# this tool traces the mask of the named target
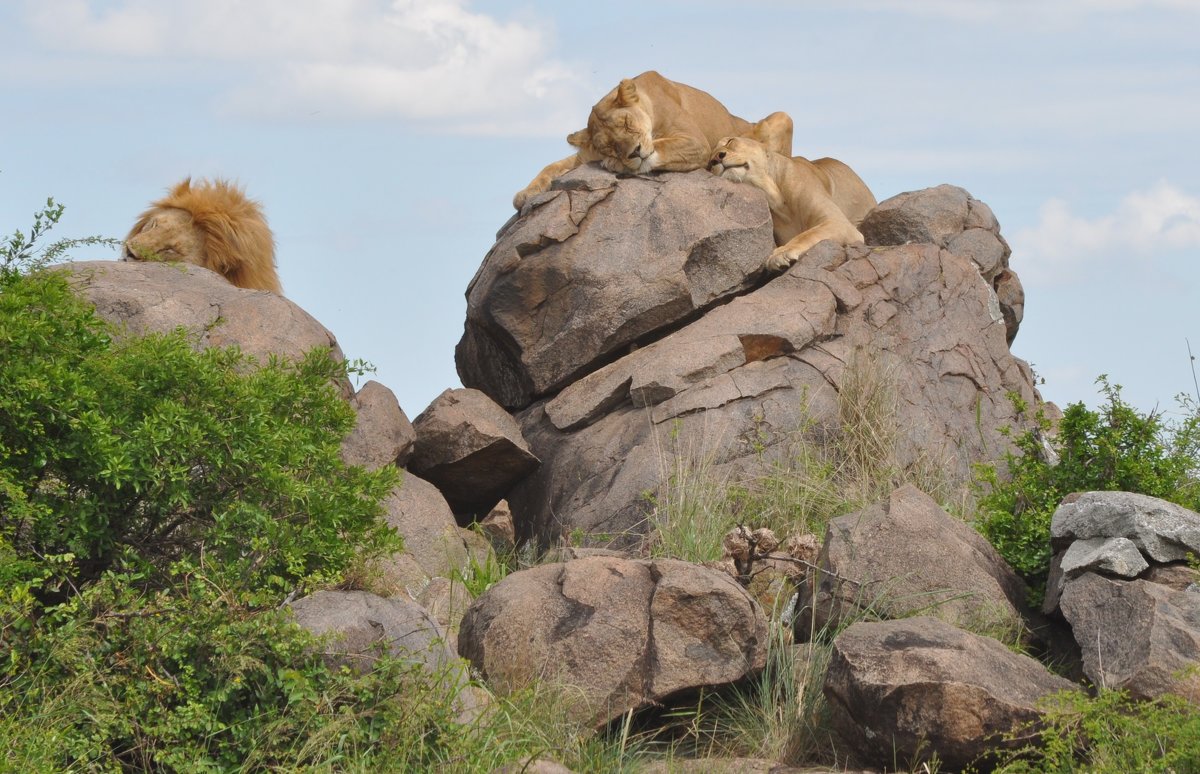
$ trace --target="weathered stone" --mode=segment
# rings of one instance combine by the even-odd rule
[[[395,557],[382,563],[385,581],[403,586],[414,596],[429,579],[435,577],[449,577],[456,571],[464,571],[469,564],[469,555],[463,537],[451,511],[437,488],[410,472],[405,472],[400,483],[383,502],[385,522],[398,532],[405,542],[404,552],[400,556],[407,557],[419,566],[425,577],[415,584],[410,572],[403,572],[409,561]]]
[[[708,312],[703,318],[635,351],[571,384],[554,397],[517,414],[525,437],[543,465],[508,495],[520,537],[535,535],[548,545],[559,535],[578,530],[600,542],[635,543],[650,529],[654,495],[661,497],[673,471],[702,463],[711,476],[734,475],[783,459],[797,442],[821,443],[854,430],[855,412],[839,408],[839,394],[845,386],[868,385],[892,422],[894,464],[901,469],[935,472],[949,485],[970,479],[972,463],[999,459],[1011,446],[1001,427],[1020,432],[1031,420],[1017,415],[1008,396],[1015,392],[1032,405],[1038,401],[1028,366],[1009,353],[1003,319],[975,265],[949,252],[918,245],[875,249],[820,244],[789,271],[756,290]]]
[[[934,244],[972,261],[994,292],[997,305],[1006,323],[1007,341],[1012,344],[1023,316],[1024,294],[1018,277],[1009,268],[1010,247],[1001,235],[999,224],[989,208],[960,187],[942,185],[932,188],[900,194],[882,202],[867,215],[859,227],[869,245],[899,245],[913,243]]]
[[[1099,538],[1126,538],[1133,542],[1147,559],[1160,563],[1185,560],[1189,553],[1200,554],[1200,514],[1168,501],[1145,495],[1127,492],[1099,491],[1073,494],[1064,499],[1051,518],[1051,536],[1054,547],[1059,550],[1067,548],[1072,541]]]
[[[387,599],[361,591],[332,591],[326,590],[297,600],[290,605],[295,621],[314,635],[334,635],[323,651],[324,660],[334,669],[344,666],[359,672],[368,672],[382,654],[399,656],[421,664],[431,674],[447,673],[458,664],[457,656],[449,645],[445,632],[423,607],[400,597]]]
[[[1137,576],[1149,566],[1133,542],[1123,537],[1115,538],[1097,538],[1074,541],[1064,554],[1061,563],[1061,571],[1069,578],[1091,571],[1127,578],[1133,578]]]
[[[197,348],[236,346],[259,363],[265,364],[272,355],[298,360],[313,349],[327,350],[338,361],[344,358],[333,334],[296,304],[275,293],[237,288],[217,273],[193,265],[135,261],[90,261],[63,264],[60,268],[72,272],[72,286],[94,305],[99,316],[137,335],[171,332],[181,327],[188,331]],[[348,380],[339,385],[347,398],[352,391]]]
[[[537,468],[539,461],[530,451],[517,424],[510,415],[480,391],[471,389],[451,389],[443,392],[414,421],[418,441],[408,467],[439,488],[455,513],[470,516],[487,514],[513,485]]]
[[[985,754],[1002,749],[1013,749],[1036,740],[1029,726],[1040,718],[1038,700],[1050,693],[1076,688],[1075,684],[1052,674],[1035,660],[1012,652],[994,639],[966,633],[936,618],[922,617],[901,620],[853,624],[835,639],[824,688],[834,729],[851,747],[859,764],[891,768],[897,761],[915,767],[936,751],[941,765],[955,771],[971,764],[986,768]]]
[[[455,353],[462,384],[482,390],[506,408],[523,408],[534,398],[554,392],[645,337],[657,333],[742,290],[773,247],[771,222],[763,194],[754,187],[734,184],[702,171],[622,178],[590,165],[558,178],[549,194],[537,198],[501,234],[467,290],[468,308],[464,335]]]
[[[1060,602],[1061,613],[1069,623],[1082,653],[1084,673],[1094,685],[1114,689],[1126,689],[1137,699],[1152,699],[1171,692],[1200,705],[1200,591],[1181,591],[1143,580],[1124,581],[1109,579],[1094,573],[1087,573],[1065,583]]]
[[[815,574],[815,596],[800,599],[806,616],[800,619],[800,634],[836,626],[846,616],[855,617],[868,608],[875,616],[901,618],[921,612],[970,630],[983,631],[1014,628],[1022,621],[1026,587],[982,535],[946,513],[934,500],[909,484],[893,491],[886,502],[831,520],[818,563],[823,571]]]
[[[762,668],[765,662],[766,621],[762,611],[730,577],[712,570],[673,560],[636,560],[608,557],[592,557],[559,564],[543,565],[511,574],[476,599],[462,620],[459,636],[460,649],[491,686],[502,691],[519,688],[536,679],[565,686],[563,695],[569,717],[596,726],[682,690],[729,683]]]
[[[343,442],[343,457],[347,464],[362,466],[374,470],[389,464],[405,465],[410,457],[416,441],[415,431],[389,388],[370,379],[351,399],[351,406],[356,410],[356,426]]]
[[[515,547],[515,530],[510,506],[507,501],[502,499],[497,504],[479,524],[480,529],[491,541],[494,548],[498,551],[510,550]]]
[[[416,600],[430,615],[446,633],[447,641],[451,646],[457,648],[457,635],[462,617],[473,600],[470,594],[462,583],[442,577],[432,579],[417,595]]]

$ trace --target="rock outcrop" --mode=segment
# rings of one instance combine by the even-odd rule
[[[412,453],[416,440],[415,430],[397,401],[393,392],[386,386],[372,380],[366,382],[351,399],[351,405],[355,410],[357,418],[356,426],[343,443],[343,457],[347,463],[374,469],[387,465],[405,466]]]
[[[950,516],[936,502],[910,484],[893,491],[887,502],[831,520],[818,563],[822,571],[814,574],[813,598],[801,599],[800,608],[813,617],[800,619],[798,634],[838,628],[840,621],[867,613],[886,618],[901,618],[922,612],[966,629],[998,632],[1021,628],[1027,588],[985,539],[961,521]]]
[[[565,687],[564,696],[571,718],[596,726],[682,691],[734,682],[764,667],[768,626],[762,610],[737,583],[721,572],[675,560],[639,560],[598,556],[531,568],[511,574],[478,598],[463,618],[459,634],[459,649],[493,688],[518,689],[539,678]]]
[[[923,213],[920,198],[899,208],[909,220],[927,219],[930,243],[877,247],[819,244],[783,275],[761,284],[750,273],[770,252],[764,242],[756,259],[722,258],[721,274],[745,272],[705,297],[655,328],[638,316],[662,288],[654,270],[608,254],[606,243],[567,228],[553,241],[553,251],[571,254],[553,270],[555,293],[515,293],[499,278],[544,272],[550,246],[523,254],[509,243],[526,230],[545,231],[544,217],[567,218],[576,199],[588,200],[587,229],[613,228],[609,221],[627,210],[610,206],[653,185],[655,191],[704,180],[685,203],[662,193],[652,216],[640,211],[636,223],[667,223],[721,206],[721,227],[746,234],[770,219],[760,191],[696,174],[613,180],[593,169],[564,178],[539,206],[527,208],[503,233],[468,295],[467,342],[490,330],[488,348],[506,349],[504,371],[489,373],[477,365],[486,347],[461,344],[457,362],[471,384],[513,407],[541,397],[516,413],[524,436],[542,466],[507,495],[521,537],[536,536],[546,545],[565,532],[588,534],[597,542],[636,543],[651,527],[654,498],[682,456],[701,461],[717,476],[785,457],[798,441],[823,443],[854,432],[855,415],[844,397],[866,393],[885,403],[893,436],[888,450],[898,470],[928,470],[953,485],[969,478],[972,463],[999,459],[1010,444],[1000,428],[1024,429],[1030,421],[1015,412],[1009,395],[1037,403],[1031,370],[1009,352],[1004,316],[987,273],[1005,265],[1008,252],[986,207],[963,194],[958,219],[943,217],[941,204]],[[614,331],[637,330],[614,345],[597,345],[550,377],[535,377],[513,365],[539,359],[530,337],[501,335],[485,324],[499,307],[514,320],[544,319],[546,298],[571,306],[570,325],[582,339],[611,342]],[[576,299],[575,282],[592,287],[591,271],[619,272],[622,303],[597,306]],[[613,189],[598,200],[600,180]],[[711,298],[733,298],[713,307]]]
[[[862,763],[892,770],[898,765],[916,768],[935,751],[941,764],[954,771],[973,765],[988,769],[984,756],[993,750],[1020,747],[1034,740],[1035,730],[1030,726],[1042,716],[1037,701],[1050,693],[1077,688],[1072,682],[1054,675],[1034,659],[1011,652],[996,640],[964,632],[936,618],[920,617],[903,620],[853,624],[836,638],[824,686],[833,725]]]

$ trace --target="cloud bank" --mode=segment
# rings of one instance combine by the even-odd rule
[[[179,67],[210,85],[221,108],[240,114],[257,116],[400,117],[469,133],[562,131],[564,118],[554,112],[573,103],[580,79],[570,65],[554,58],[552,30],[537,20],[505,21],[472,9],[466,0],[208,0],[199,3],[186,0],[65,0],[52,3],[32,1],[24,7],[25,20],[40,41],[57,49],[150,67]]]
[[[1068,203],[1055,199],[1042,205],[1037,226],[1016,232],[1011,239],[1016,263],[1023,282],[1029,285],[1051,286],[1078,281],[1081,276],[1098,276],[1115,267],[1128,265],[1134,259],[1144,267],[1154,266],[1156,256],[1188,250],[1200,250],[1200,199],[1166,182],[1160,182],[1149,190],[1132,192],[1122,199],[1113,212],[1094,218],[1082,217],[1073,213]]]

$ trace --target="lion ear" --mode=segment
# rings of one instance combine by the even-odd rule
[[[617,95],[617,107],[628,107],[636,104],[639,100],[636,84],[631,79],[623,79],[618,86]]]
[[[581,148],[589,147],[591,143],[590,131],[585,128],[572,133],[567,136],[567,141],[572,147]]]

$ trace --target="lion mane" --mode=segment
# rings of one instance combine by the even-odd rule
[[[528,199],[548,189],[554,179],[584,164],[598,162],[613,173],[640,174],[655,171],[686,172],[704,167],[719,138],[731,135],[754,137],[775,151],[790,155],[793,125],[787,113],[776,112],[755,124],[733,115],[720,102],[704,91],[666,79],[655,71],[649,71],[630,79],[624,79],[592,108],[586,128],[570,134],[566,141],[577,150],[573,155],[548,165],[523,189],[514,196],[513,205],[520,210]]]
[[[830,239],[842,244],[861,244],[865,240],[857,227],[876,203],[875,197],[859,176],[847,165],[833,158],[823,158],[811,161],[803,157],[790,157],[772,151],[754,140],[743,137],[726,137],[719,142],[707,164],[708,170],[725,179],[751,184],[765,192],[772,219],[776,248],[764,263],[764,269],[774,272],[781,271],[796,262],[803,253],[823,240]]]
[[[242,189],[234,183],[222,179],[192,181],[190,177],[172,187],[166,197],[153,202],[134,225],[125,241],[124,260],[157,260],[189,263],[216,271],[237,287],[281,293],[281,285],[276,271],[273,235],[258,203],[246,197]]]

